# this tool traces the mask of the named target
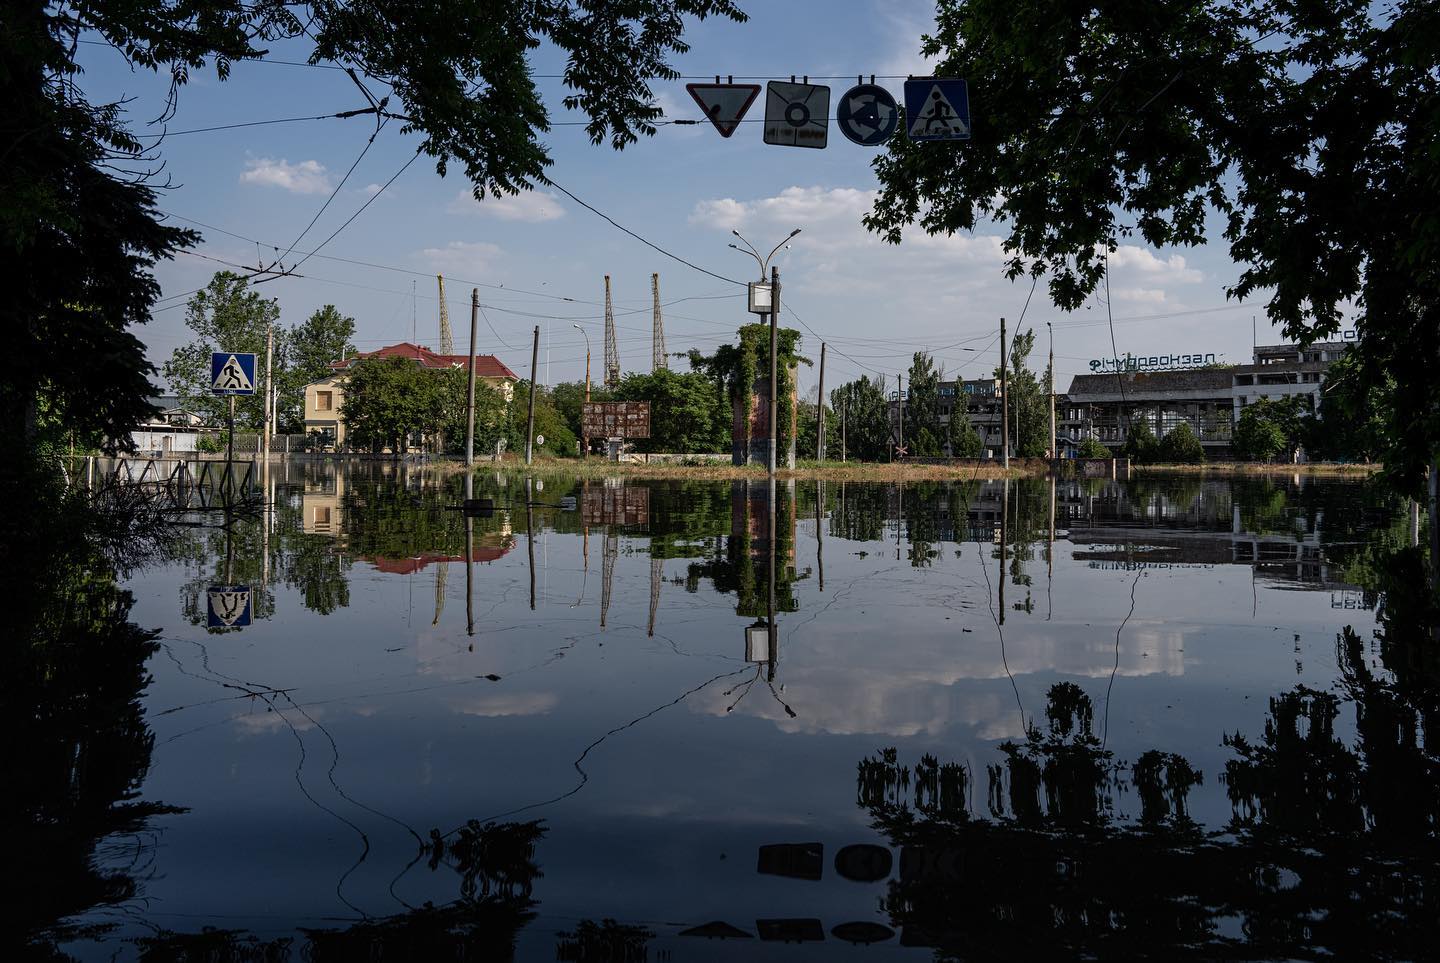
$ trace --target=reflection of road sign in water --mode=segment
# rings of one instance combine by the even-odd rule
[[[212,393],[219,395],[255,395],[256,354],[252,353],[213,352],[211,365]]]
[[[852,142],[865,146],[875,146],[884,142],[894,135],[898,127],[899,113],[895,99],[882,87],[870,84],[860,84],[848,90],[838,102],[836,115],[837,123],[843,135]]]
[[[776,81],[768,83],[763,142],[772,145],[823,148],[827,145],[830,90],[828,86]]]
[[[720,84],[692,83],[685,87],[720,134],[725,137],[731,136],[761,90],[760,85],[746,84]]]
[[[233,586],[211,586],[207,591],[207,628],[245,627],[251,625],[251,591],[249,586],[235,585]]]
[[[967,84],[963,79],[947,78],[919,78],[905,81],[906,116],[910,140],[916,141],[969,140],[971,131]]]

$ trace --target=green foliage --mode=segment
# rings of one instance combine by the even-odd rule
[[[1126,441],[1119,452],[1124,457],[1128,458],[1135,464],[1148,464],[1157,461],[1159,453],[1159,443],[1147,421],[1141,420],[1130,423]]]
[[[944,378],[943,368],[937,368],[928,352],[919,351],[914,353],[906,380],[905,432],[912,454],[931,457],[944,455],[943,442],[947,437],[947,432],[941,421],[941,406],[939,394],[939,384]]]
[[[216,273],[205,288],[195,293],[186,307],[186,324],[194,334],[194,340],[175,349],[163,368],[164,377],[186,406],[199,413],[212,425],[224,424],[229,399],[210,394],[211,353],[217,351],[257,353],[257,381],[262,380],[267,329],[277,321],[280,313],[278,303],[251,290],[246,279],[228,270]],[[259,430],[263,420],[263,385],[257,385],[262,392],[236,398],[236,430]]]
[[[1049,446],[1049,396],[1051,377],[1048,367],[1043,381],[1028,366],[1028,356],[1033,349],[1035,336],[1033,328],[1014,335],[1007,360],[1008,370],[1007,389],[1013,453],[1019,457],[1043,457]],[[1001,372],[997,366],[995,376],[1000,377]]]
[[[462,368],[452,368],[436,373],[443,381],[441,426],[445,452],[450,455],[464,457],[468,392],[468,371]],[[474,454],[478,457],[486,457],[494,452],[496,442],[505,436],[508,426],[509,414],[504,396],[499,389],[477,378],[475,388]]]
[[[354,447],[388,447],[397,455],[403,452],[410,436],[419,433],[434,433],[445,423],[446,391],[448,373],[426,369],[404,357],[360,361],[352,368],[346,386],[342,415],[346,424],[348,442]]]
[[[707,357],[692,349],[688,355],[692,369],[705,372],[717,385],[723,385],[725,397],[732,403],[755,391],[757,378],[767,377],[770,369],[769,324],[754,323],[745,325],[737,330],[739,345],[720,345],[714,355]],[[778,381],[775,394],[780,401],[777,421],[777,447],[784,461],[784,450],[778,440],[789,439],[793,447],[796,437],[791,404],[785,399],[792,398],[795,390],[794,369],[799,363],[810,364],[810,360],[797,354],[797,349],[802,339],[798,330],[780,327],[777,331]]]
[[[1372,461],[1397,444],[1388,415],[1395,404],[1395,378],[1387,374],[1377,379],[1365,380],[1357,353],[1348,351],[1329,367],[1322,390],[1321,419],[1311,434],[1309,447],[1319,458],[1341,461]]]
[[[1440,346],[1440,209],[1415,202],[1440,190],[1440,153],[1434,150],[1436,71],[1440,64],[1440,6],[1405,2],[1382,9],[1364,0],[1279,5],[1259,0],[1202,0],[1182,5],[1132,0],[1080,7],[1057,0],[938,0],[935,31],[921,41],[937,75],[965,77],[987,104],[962,155],[897,136],[874,164],[881,187],[865,225],[894,243],[911,224],[937,236],[976,230],[990,220],[1005,224],[1009,277],[1049,275],[1049,296],[1060,309],[1076,310],[1101,287],[1110,253],[1131,239],[1155,246],[1194,245],[1222,237],[1242,273],[1229,293],[1239,298],[1264,293],[1268,317],[1297,341],[1332,335],[1354,322],[1361,385],[1389,385],[1387,467],[1416,494],[1427,463],[1440,447],[1440,414],[1433,388]]]
[[[573,435],[580,437],[583,431],[582,416],[582,408],[585,397],[585,386],[583,381],[558,383],[550,389],[550,398],[552,404]],[[591,402],[611,400],[611,396],[608,390],[601,385],[591,385]]]
[[[1163,463],[1180,464],[1200,464],[1206,460],[1204,448],[1188,424],[1182,422],[1169,432],[1158,445],[1158,460]]]
[[[1097,458],[1104,459],[1113,457],[1110,449],[1097,439],[1088,436],[1080,445],[1077,450],[1077,456],[1081,458]]]
[[[332,305],[326,305],[315,311],[303,322],[291,328],[282,339],[284,349],[277,360],[276,379],[279,392],[277,403],[277,420],[282,431],[295,432],[303,430],[303,389],[305,385],[325,378],[333,374],[329,363],[358,354],[354,344],[355,322],[353,318],[343,315]]]
[[[840,412],[844,415],[847,457],[863,461],[884,460],[887,456],[890,442],[889,407],[881,383],[862,375],[860,379],[845,384],[831,391],[831,407],[836,413],[834,440],[840,442]]]
[[[647,374],[633,373],[626,375],[613,391],[613,398],[617,400],[650,402],[651,438],[636,440],[636,449],[643,452],[704,453],[724,451],[730,448],[729,429],[731,418],[728,405],[722,406],[712,383],[704,374],[697,372],[680,373],[663,368]]]
[[[1232,447],[1237,460],[1269,462],[1288,449],[1289,443],[1284,425],[1284,413],[1265,398],[1243,409],[1232,435]]]
[[[544,444],[535,447],[535,453],[547,452],[558,457],[572,457],[578,454],[578,440],[554,405],[549,391],[542,386],[536,386],[534,434],[545,438]],[[507,450],[524,456],[529,399],[530,382],[525,380],[515,383],[512,402],[509,407],[505,434]]]

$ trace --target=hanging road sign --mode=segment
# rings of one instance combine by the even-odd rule
[[[917,141],[969,140],[971,131],[967,84],[965,80],[956,78],[919,78],[905,81],[906,118],[910,140]]]
[[[213,352],[211,364],[212,393],[218,395],[254,395],[256,378],[256,357],[255,353]]]
[[[845,93],[838,101],[836,119],[842,134],[851,141],[862,146],[876,146],[888,140],[898,130],[899,112],[895,99],[885,88],[871,84],[859,84]]]
[[[207,628],[245,627],[251,625],[251,588],[245,585],[210,586],[207,590]]]
[[[767,100],[763,142],[774,145],[822,149],[827,145],[830,90],[828,86],[776,81],[769,81],[767,88]]]
[[[687,90],[719,133],[727,138],[732,135],[761,90],[760,85],[746,84],[693,83],[685,85]]]

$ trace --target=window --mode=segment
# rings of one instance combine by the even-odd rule
[[[1238,399],[1239,405],[1243,407],[1247,404],[1247,396],[1241,395]]]
[[[1254,376],[1247,374],[1245,375],[1237,375],[1235,381],[1236,385],[1248,386],[1254,384]]]
[[[329,411],[333,410],[333,391],[316,391],[316,403],[315,407],[317,411]]]

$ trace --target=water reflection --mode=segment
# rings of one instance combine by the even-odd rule
[[[914,948],[918,956],[1423,956],[1434,918],[1439,761],[1425,735],[1436,710],[1435,611],[1422,592],[1424,569],[1405,515],[1383,492],[1306,480],[905,485],[463,479],[400,464],[292,463],[267,478],[268,512],[227,526],[187,529],[160,565],[131,579],[138,603],[105,580],[55,595],[45,630],[64,644],[7,675],[7,710],[26,739],[18,806],[63,827],[20,862],[26,878],[51,873],[55,892],[32,886],[21,931],[84,959],[722,958],[725,939],[814,959],[827,942]],[[255,591],[255,623],[219,636],[206,633],[203,592],[222,579]],[[465,499],[490,499],[491,511],[460,512]]]

